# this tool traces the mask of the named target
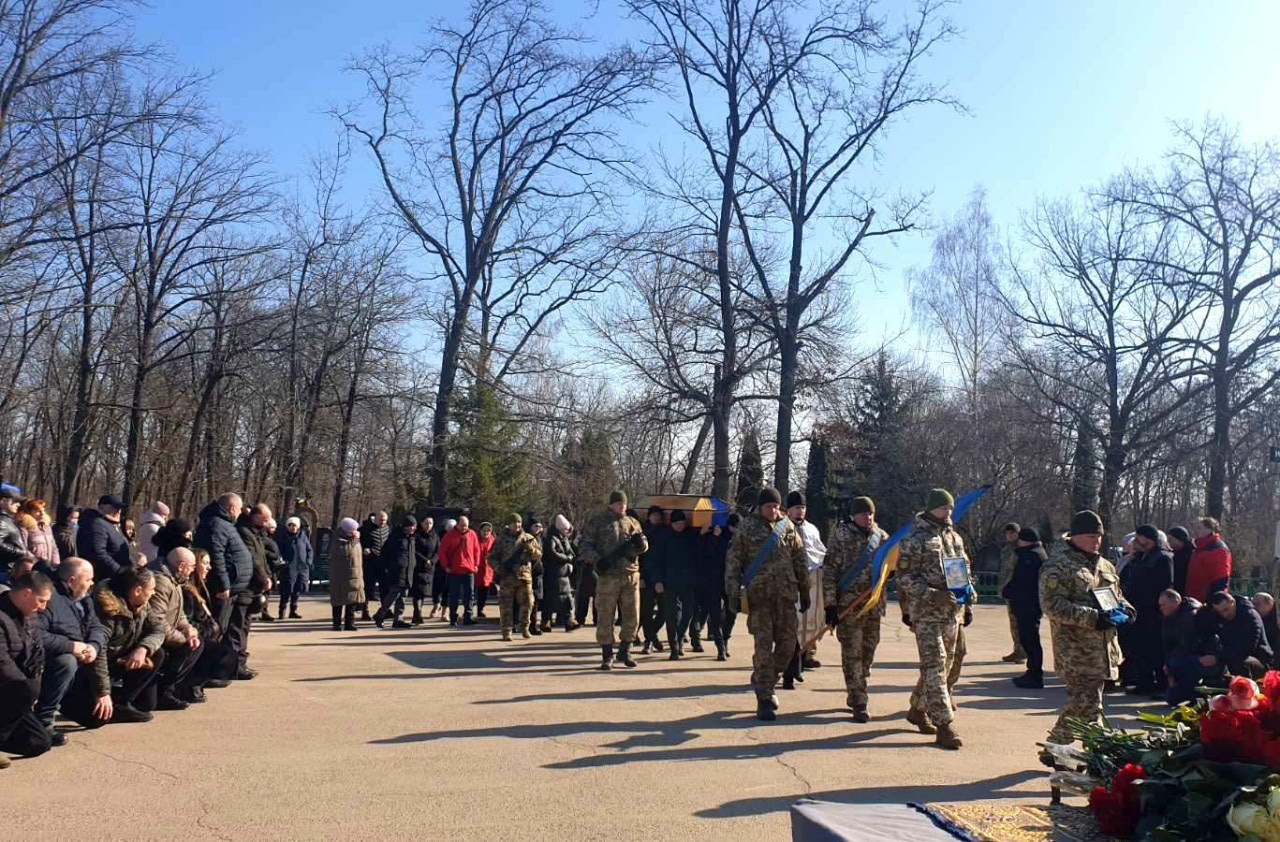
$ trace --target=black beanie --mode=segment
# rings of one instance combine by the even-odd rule
[[[1138,527],[1135,531],[1135,535],[1145,537],[1159,545],[1160,541],[1160,536],[1157,528],[1152,525],[1147,524]]]
[[[768,487],[761,490],[758,495],[757,506],[762,506],[769,503],[782,504],[782,498],[780,493],[776,488]]]
[[[402,522],[402,526],[417,526],[417,520],[414,515],[410,514],[406,514]]]
[[[1191,543],[1190,535],[1184,526],[1174,526],[1167,531],[1167,534],[1170,539],[1177,539],[1184,543]]]
[[[805,506],[806,504],[805,496],[802,491],[794,490],[788,494],[786,501],[786,507],[790,508],[794,506]]]
[[[1102,519],[1093,511],[1085,510],[1074,515],[1071,522],[1069,535],[1104,534]]]
[[[661,517],[665,517],[665,511],[660,507],[656,506],[652,506],[648,508],[646,513],[646,517],[652,517],[655,513]]]
[[[682,522],[686,521],[686,515],[684,511],[679,509],[674,509],[671,514],[669,519],[671,523]]]
[[[869,497],[863,496],[855,498],[851,504],[851,515],[856,515],[865,513],[872,514],[876,512],[874,501]]]
[[[1030,543],[1040,543],[1040,537],[1037,531],[1031,527],[1020,528],[1018,535],[1018,540],[1024,541]]]

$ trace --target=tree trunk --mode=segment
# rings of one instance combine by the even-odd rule
[[[143,403],[143,393],[147,371],[146,361],[149,356],[150,337],[148,330],[144,335],[139,350],[139,359],[136,367],[132,393],[122,495],[122,499],[126,506],[126,511],[132,510],[136,488],[141,436],[141,428],[144,420]]]
[[[709,415],[704,418],[697,437],[690,451],[681,484],[680,494],[689,494],[700,460],[700,455],[712,426],[712,419]]]
[[[467,315],[465,307],[456,316],[447,333],[442,355],[437,394],[432,423],[431,461],[429,466],[430,500],[433,505],[442,506],[446,504],[449,495],[448,480],[448,440],[451,409],[462,342],[462,329]]]
[[[1230,432],[1231,422],[1229,384],[1224,364],[1220,363],[1215,369],[1213,390],[1214,398],[1213,427],[1209,450],[1209,471],[1206,492],[1206,512],[1208,516],[1221,520],[1223,515],[1227,460],[1230,447]]]
[[[93,370],[90,346],[93,339],[93,315],[92,296],[94,288],[92,277],[86,277],[81,306],[81,335],[77,363],[75,404],[69,446],[57,498],[58,509],[71,505],[74,498],[79,472],[85,457],[90,421],[90,402]]]
[[[730,419],[729,410],[731,403],[731,396],[727,396],[723,384],[723,380],[717,376],[713,404],[709,412],[712,421],[714,463],[711,495],[727,501],[730,491]]]
[[[779,340],[780,377],[776,434],[775,439],[775,474],[774,485],[785,495],[790,487],[791,453],[794,407],[796,388],[796,370],[798,362],[798,346],[795,333],[789,324]]]

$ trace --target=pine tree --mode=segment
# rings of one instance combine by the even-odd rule
[[[860,383],[854,417],[859,442],[856,459],[855,484],[856,495],[872,496],[877,506],[877,519],[892,530],[915,515],[920,490],[905,454],[901,434],[907,419],[901,388],[887,353],[882,350],[871,369],[864,375]]]
[[[735,497],[737,508],[742,511],[748,511],[756,506],[758,496],[764,485],[764,472],[758,437],[753,427],[745,432],[738,467],[737,491]]]
[[[806,492],[807,512],[807,520],[817,527],[821,535],[827,535],[833,514],[828,495],[828,481],[827,458],[828,446],[825,440],[815,436],[810,443],[807,464]]]
[[[485,384],[476,384],[459,405],[458,428],[453,437],[450,452],[451,485],[456,502],[472,509],[472,520],[497,522],[513,511],[524,511],[532,500],[528,460],[519,445],[517,426],[510,419],[496,392]]]

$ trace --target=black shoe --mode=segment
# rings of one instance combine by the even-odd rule
[[[617,661],[627,668],[635,668],[638,664],[629,656],[629,645],[624,644],[619,646]]]
[[[291,619],[295,619],[299,620],[303,619],[301,615],[295,610],[291,610],[288,616]]]
[[[802,659],[802,665],[803,669],[813,670],[821,667],[822,665],[815,657],[807,653],[805,653]]]
[[[1044,689],[1043,678],[1041,675],[1033,675],[1029,673],[1024,674],[1011,679],[1014,686],[1024,689]]]
[[[352,622],[343,625],[342,630],[347,631],[357,631],[358,627]]]
[[[647,655],[653,653],[653,645],[652,641],[647,640],[643,644],[641,650],[642,654]]]
[[[340,621],[338,621],[333,623],[332,628],[333,631],[342,631],[342,626]]]
[[[764,703],[770,706],[771,709],[775,711],[779,709],[779,701],[776,694],[771,696],[764,700]]]
[[[763,721],[775,721],[777,717],[774,707],[768,702],[764,700],[758,700],[756,719]]]
[[[385,618],[380,613],[374,615],[373,620],[376,626],[380,629],[384,628]]]
[[[185,689],[185,700],[193,704],[205,703],[207,698],[202,688],[198,686],[192,686]]]
[[[449,622],[449,626],[455,628],[460,624],[457,618],[452,618]]]
[[[180,711],[188,709],[191,704],[178,698],[171,693],[164,693],[159,696],[156,707],[158,710],[171,711]]]
[[[272,616],[269,610],[264,610],[261,615],[260,618],[261,621],[269,622],[273,622],[277,619]]]
[[[724,641],[724,652],[726,659],[732,656],[729,649],[728,640]]]
[[[680,659],[680,656],[677,649],[672,648],[668,656],[668,661],[676,661]]]
[[[653,647],[654,651],[660,653],[664,651],[664,647],[660,640],[653,640]]]
[[[122,704],[115,707],[111,721],[114,723],[140,723],[149,722],[154,718],[151,713],[142,711],[130,705]]]
[[[397,618],[393,620],[392,627],[394,629],[406,629],[413,628],[411,624],[400,619]]]
[[[543,633],[539,625],[531,624],[529,631],[531,635],[539,636]]]
[[[412,619],[411,624],[415,626],[422,625],[424,622],[424,618],[420,612],[415,612]]]
[[[794,675],[794,681],[798,683],[804,683],[805,679],[803,678],[802,674],[798,673]]]
[[[868,711],[865,706],[854,706],[852,717],[854,722],[859,723],[868,723],[870,719]]]
[[[704,653],[704,648],[700,639],[695,637],[690,642],[690,650],[696,653]]]
[[[782,689],[787,690],[795,690],[795,683],[794,678],[790,673],[783,677],[782,685]]]
[[[602,663],[599,669],[603,671],[609,671],[612,669],[613,655],[613,647],[605,644],[602,648]]]
[[[722,662],[727,660],[727,653],[725,648],[723,644],[717,644],[717,655],[716,660]]]
[[[462,626],[469,626],[476,625],[476,620],[472,618],[464,616],[461,622]]]
[[[204,682],[204,689],[222,689],[230,686],[230,682],[228,680],[218,679],[210,679]]]
[[[363,621],[370,621],[372,618],[370,614],[367,610],[361,611],[360,619]]]
[[[246,667],[238,669],[234,679],[240,681],[245,681],[254,679],[257,675],[256,671]]]
[[[56,730],[51,730],[49,735],[50,739],[50,743],[52,747],[58,747],[65,746],[68,741],[67,735],[64,732]]]

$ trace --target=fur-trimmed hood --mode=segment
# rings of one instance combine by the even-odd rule
[[[96,589],[95,600],[101,615],[110,618],[126,618],[137,619],[148,609],[145,604],[134,610],[130,610],[125,599],[116,593],[108,583]]]

